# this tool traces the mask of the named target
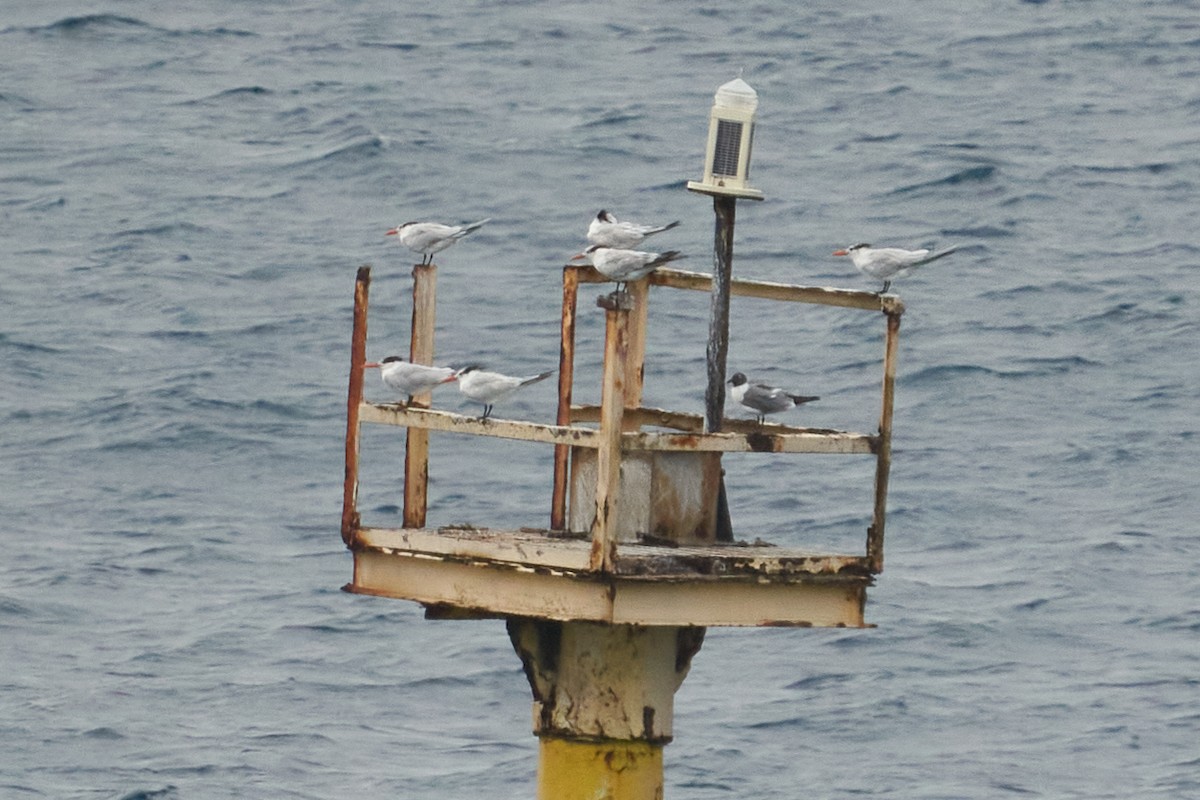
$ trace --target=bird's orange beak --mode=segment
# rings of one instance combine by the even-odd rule
[[[386,231],[385,235],[398,235],[399,231],[399,228],[394,228],[387,231]]]
[[[439,383],[444,383],[455,382],[459,379],[457,374],[452,374]]]
[[[381,362],[366,362],[363,366],[364,369],[369,368],[381,368]]]
[[[849,255],[849,251],[845,249],[834,250],[832,254],[835,256],[845,256]]]
[[[587,255],[585,252],[581,252],[572,257],[569,261],[577,261],[586,259]]]

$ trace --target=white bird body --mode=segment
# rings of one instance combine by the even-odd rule
[[[620,249],[631,249],[637,246],[648,236],[671,229],[679,225],[678,220],[662,226],[654,226],[619,220],[612,214],[602,209],[590,223],[587,234],[587,241],[591,244]]]
[[[866,276],[885,282],[881,293],[888,290],[893,279],[906,276],[911,270],[955,252],[958,247],[950,247],[931,255],[928,249],[909,250],[898,248],[875,248],[868,244],[860,243],[847,248],[834,251],[834,256],[849,256],[855,267]]]
[[[554,369],[527,377],[517,377],[484,370],[475,365],[460,368],[456,374],[460,391],[469,398],[484,403],[484,412],[482,418],[486,419],[490,415],[493,405],[505,400],[522,387],[541,381],[553,374]]]
[[[744,374],[739,372],[734,374],[729,382],[732,386],[731,393],[734,400],[743,406],[755,412],[757,419],[761,424],[766,414],[777,413],[821,398],[814,396],[793,395],[780,388],[758,383],[750,383]]]
[[[623,283],[640,279],[648,275],[660,266],[683,257],[678,251],[669,251],[657,253],[607,247],[602,245],[591,245],[584,252],[577,255],[571,260],[589,259],[598,272],[613,281]]]
[[[367,362],[364,368],[380,368],[383,383],[403,396],[419,395],[431,390],[438,385],[457,380],[456,372],[453,368],[422,365],[409,362],[397,356],[389,356],[381,362]]]
[[[457,241],[491,221],[489,218],[465,225],[453,226],[432,222],[408,222],[387,231],[385,235],[395,235],[401,244],[416,252],[424,254],[423,264],[431,263],[433,254],[446,249]]]

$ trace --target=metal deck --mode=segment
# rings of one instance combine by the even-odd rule
[[[618,546],[612,572],[600,573],[590,570],[591,538],[533,530],[506,531],[455,527],[436,530],[365,528],[356,531],[354,580],[344,588],[350,592],[414,600],[434,609],[434,615],[484,617],[524,616],[569,621],[691,626],[815,626],[862,627],[866,588],[873,582],[866,556],[835,555],[758,545],[667,546],[625,543]],[[459,610],[452,615],[443,606]]]

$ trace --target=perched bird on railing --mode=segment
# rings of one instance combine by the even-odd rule
[[[491,221],[490,218],[466,225],[452,226],[431,222],[408,222],[387,231],[385,235],[395,235],[401,244],[416,252],[423,254],[422,265],[432,263],[433,254],[444,250],[460,239]]]
[[[380,368],[383,383],[405,397],[422,394],[439,385],[457,380],[456,369],[445,367],[429,366],[411,363],[397,356],[389,356],[378,362],[366,362],[363,368]]]
[[[648,275],[660,266],[684,257],[679,251],[669,251],[657,253],[607,247],[602,245],[591,245],[584,251],[570,259],[590,261],[597,271],[609,279],[618,283],[618,290],[626,282],[640,279]]]
[[[955,245],[931,255],[929,249],[909,250],[897,248],[874,248],[869,244],[861,243],[832,252],[836,256],[849,256],[857,269],[869,277],[884,281],[880,294],[888,292],[893,278],[904,277],[912,269],[949,255],[958,249]]]
[[[679,225],[679,221],[675,221],[662,226],[654,226],[619,220],[607,210],[601,210],[591,222],[587,234],[587,240],[590,244],[616,248],[632,248],[637,246],[648,236],[671,229]]]
[[[524,377],[515,377],[483,370],[479,365],[468,365],[457,370],[456,375],[460,391],[469,398],[484,403],[484,410],[481,419],[488,419],[495,403],[505,400],[522,387],[541,381],[554,374],[554,369],[536,375]]]
[[[731,394],[736,402],[755,412],[757,421],[761,424],[767,414],[780,412],[808,402],[819,400],[818,396],[807,396],[791,394],[780,388],[757,383],[751,384],[743,373],[738,372],[734,374],[728,382],[732,386]]]

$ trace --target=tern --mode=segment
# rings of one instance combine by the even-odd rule
[[[522,387],[544,380],[554,373],[553,369],[536,375],[524,377],[516,377],[483,370],[479,365],[469,365],[458,370],[456,374],[460,391],[469,398],[484,403],[484,410],[481,419],[487,419],[490,415],[494,404],[506,399]]]
[[[366,362],[363,368],[380,368],[383,383],[403,396],[408,397],[425,393],[439,385],[457,380],[456,370],[446,367],[429,366],[411,363],[398,356],[389,356],[378,362]]]
[[[732,386],[731,395],[741,405],[755,412],[757,421],[761,424],[767,414],[780,412],[808,402],[819,400],[818,396],[807,396],[791,394],[780,388],[757,383],[751,384],[743,373],[738,372],[734,374],[728,382]]]
[[[423,254],[422,265],[431,264],[433,254],[446,249],[457,241],[491,221],[490,217],[467,225],[452,226],[431,222],[407,222],[387,231],[385,235],[395,235],[401,244],[416,252]]]
[[[669,251],[657,253],[607,247],[602,245],[591,245],[583,252],[574,256],[571,260],[590,260],[595,269],[609,279],[618,283],[618,288],[625,283],[643,278],[662,265],[684,257],[679,251]]]
[[[623,249],[636,247],[648,236],[671,229],[679,225],[679,221],[675,221],[662,226],[654,226],[619,220],[611,213],[602,209],[590,223],[587,234],[587,240],[590,244]]]
[[[893,279],[907,275],[910,270],[951,254],[958,249],[955,245],[931,255],[929,249],[909,250],[898,248],[875,248],[865,242],[832,252],[836,256],[849,256],[857,269],[869,277],[884,281],[880,294],[886,293],[890,288]]]

